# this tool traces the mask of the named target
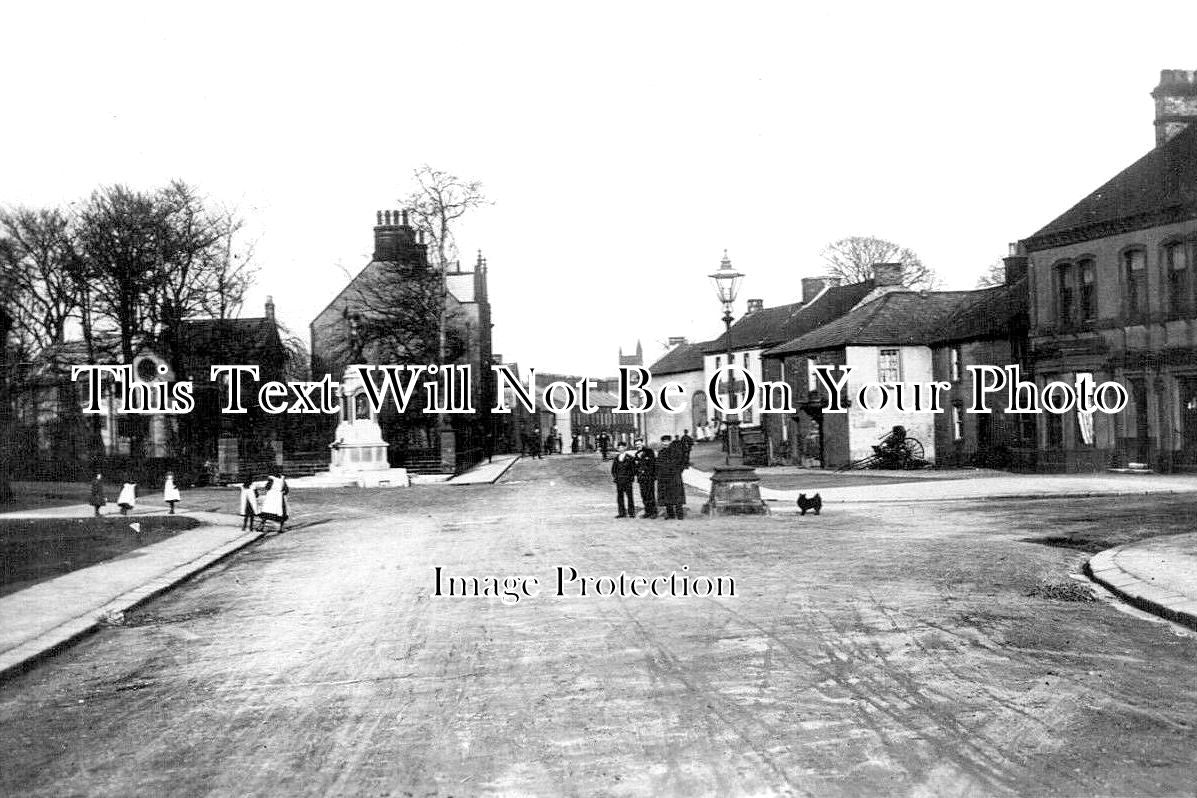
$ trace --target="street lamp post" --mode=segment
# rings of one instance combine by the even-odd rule
[[[723,514],[768,514],[768,509],[760,495],[759,478],[752,467],[741,465],[730,465],[734,446],[739,454],[738,417],[732,420],[724,413],[727,447],[724,466],[717,466],[712,474],[708,501],[702,511],[712,516]],[[729,406],[734,395],[734,381],[731,373],[733,306],[743,274],[734,269],[725,250],[719,269],[709,277],[715,282],[718,297],[724,308],[723,320],[726,328],[726,350],[728,377],[724,382]],[[716,380],[716,395],[719,390]]]
[[[718,297],[724,308],[723,320],[725,324],[726,359],[724,367],[730,367],[732,362],[732,325],[734,318],[732,310],[743,274],[734,269],[725,250],[718,270],[709,276],[715,284]],[[724,411],[725,441],[725,465],[729,466],[733,448],[733,440],[738,441],[738,419],[732,420]],[[728,376],[724,381],[729,404],[733,395],[732,387],[735,382],[729,369]]]

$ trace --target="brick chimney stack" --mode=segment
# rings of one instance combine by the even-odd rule
[[[746,315],[748,315],[763,310],[763,299],[748,299],[747,304]]]
[[[1024,248],[1018,241],[1009,244],[1009,255],[1003,259],[1005,271],[1005,285],[1012,285],[1027,275],[1029,260]]]
[[[668,346],[672,348],[683,345],[688,343],[687,337],[683,336],[672,336],[668,338]]]
[[[1161,70],[1159,85],[1151,93],[1155,103],[1155,117],[1156,147],[1160,146],[1172,138],[1192,122],[1197,122],[1197,70]]]
[[[275,305],[272,296],[268,295],[265,302],[265,316],[268,320],[275,321]]]
[[[377,211],[377,223],[374,229],[375,243],[373,261],[399,262],[402,251],[417,243],[414,230],[408,225],[408,211],[388,210],[386,211]]]

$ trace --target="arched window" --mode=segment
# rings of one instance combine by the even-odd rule
[[[1164,246],[1163,258],[1167,284],[1169,316],[1176,318],[1192,315],[1191,271],[1189,267],[1187,250],[1184,242],[1175,242]]]
[[[1126,312],[1129,321],[1135,322],[1145,321],[1147,314],[1146,257],[1146,252],[1141,249],[1134,249],[1123,252],[1122,259],[1123,278],[1126,288]]]

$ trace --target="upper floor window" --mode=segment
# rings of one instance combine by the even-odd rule
[[[959,403],[954,403],[952,407],[952,419],[953,439],[960,442],[964,437],[964,428],[962,410],[962,405]]]
[[[891,382],[901,382],[900,361],[899,349],[881,349],[879,353],[878,376],[878,381],[882,383]]]
[[[1072,265],[1066,263],[1057,266],[1055,271],[1056,281],[1057,317],[1060,327],[1069,327],[1073,325],[1075,304],[1074,293],[1074,278]]]
[[[950,381],[957,382],[961,380],[961,352],[959,347],[954,347],[949,350]]]
[[[1137,249],[1125,252],[1122,257],[1122,263],[1126,288],[1127,315],[1130,321],[1141,321],[1145,319],[1147,314],[1146,257],[1146,251]]]
[[[1095,262],[1091,259],[1081,260],[1077,265],[1080,279],[1080,321],[1085,322],[1094,321],[1097,317],[1096,273]]]
[[[1182,241],[1167,245],[1164,249],[1164,263],[1167,277],[1169,314],[1174,317],[1190,316],[1192,312],[1191,293],[1191,277],[1186,248]]]

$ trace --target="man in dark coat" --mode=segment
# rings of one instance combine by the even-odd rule
[[[656,518],[659,514],[656,496],[656,454],[647,444],[644,440],[636,440],[638,449],[635,456],[637,463],[637,480],[644,510],[644,518]]]
[[[530,455],[537,459],[543,459],[541,455],[541,443],[540,428],[536,427],[530,436],[529,441]]]
[[[658,501],[665,509],[665,518],[682,520],[684,514],[685,494],[682,473],[684,469],[684,447],[680,441],[673,441],[670,435],[661,436],[662,446],[656,461],[657,473]]]
[[[637,464],[635,456],[627,450],[626,444],[620,443],[611,468],[612,476],[616,486],[618,514],[615,518],[636,517],[636,511],[632,487],[637,473]]]
[[[608,455],[610,439],[606,432],[598,434],[598,447],[604,461],[608,460]]]
[[[691,464],[690,461],[691,451],[694,444],[694,440],[689,434],[688,429],[685,429],[679,441],[684,448],[684,468],[689,468]]]

